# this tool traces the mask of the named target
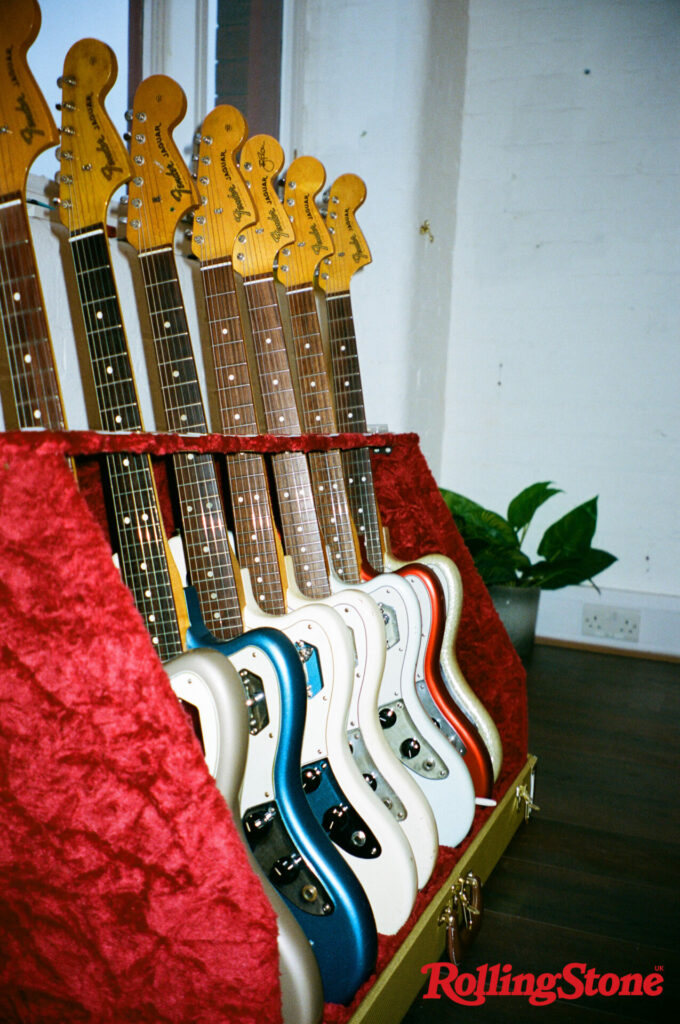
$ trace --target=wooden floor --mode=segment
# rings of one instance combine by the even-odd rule
[[[585,963],[601,974],[664,971],[664,991],[662,997],[585,997],[573,1002],[559,1000],[548,1006],[532,1007],[525,997],[491,997],[480,1007],[458,1006],[448,998],[424,999],[422,991],[404,1019],[404,1024],[438,1024],[468,1020],[491,1022],[549,1021],[611,1024],[615,1021],[677,1021],[680,1016],[680,762],[680,665],[675,664],[537,645],[527,664],[530,718],[530,751],[539,757],[535,799],[542,809],[522,826],[484,888],[485,921],[462,969],[473,973],[481,964],[512,964],[513,972],[558,973],[567,963]]]

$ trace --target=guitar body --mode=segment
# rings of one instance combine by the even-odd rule
[[[278,630],[257,629],[264,646],[271,637],[270,659],[277,669],[278,685],[272,685],[270,676],[263,679],[263,687],[251,707],[262,728],[254,727],[252,714],[247,761],[240,794],[240,811],[248,842],[258,863],[291,910],[312,945],[320,970],[325,1001],[347,1003],[374,968],[377,949],[377,934],[371,907],[359,882],[315,818],[301,786],[300,769],[307,702],[306,682],[297,653],[284,655]],[[230,642],[232,658],[249,648],[251,633]],[[311,628],[309,640],[319,639]]]
[[[195,709],[207,766],[232,813],[235,825],[242,831],[238,796],[247,758],[249,727],[242,682],[234,666],[215,650],[201,649],[183,653],[164,666],[174,692],[183,703]],[[260,868],[242,836],[252,865],[258,875],[277,918],[283,1018],[285,1024],[318,1024],[323,1008],[323,996],[319,968],[307,938],[293,915]]]
[[[420,604],[423,629],[418,661],[417,690],[421,702],[441,731],[462,757],[470,773],[476,796],[485,800],[490,798],[493,786],[493,770],[489,753],[473,723],[462,713],[444,682],[440,666],[446,615],[446,604],[439,578],[434,570],[420,562],[413,562],[399,568],[397,572],[411,584]]]
[[[411,846],[398,823],[366,782],[352,755],[347,739],[347,724],[354,686],[361,683],[366,665],[373,673],[381,666],[384,637],[381,617],[374,604],[363,595],[344,595],[311,603],[291,587],[287,595],[290,612],[274,621],[294,642],[307,669],[307,709],[301,757],[303,785],[316,818],[322,824],[362,886],[370,902],[378,931],[393,935],[409,918],[418,890],[416,866]],[[273,620],[260,610],[249,591],[249,577],[246,570],[242,576],[247,597],[243,620],[250,627]],[[362,665],[361,649],[367,650]]]
[[[390,582],[403,589],[403,582],[397,577],[384,579],[382,588],[373,581],[350,588],[336,577],[331,577],[336,607],[343,615],[353,606],[347,601],[369,597],[372,607],[378,611],[382,636],[380,673],[365,671],[360,679],[359,674],[363,659],[375,658],[375,645],[362,630],[360,621],[352,626],[357,650],[357,680],[350,704],[347,733],[348,743],[364,774],[370,776],[375,772],[375,780],[370,783],[398,822],[411,847],[416,866],[418,889],[423,888],[432,873],[438,855],[439,841],[437,825],[432,807],[398,752],[392,749],[380,722],[378,711],[381,689],[388,659],[390,663],[388,675],[393,676],[399,672],[400,656],[387,634],[385,617],[391,630],[390,612],[385,612],[386,603],[391,601]],[[410,637],[410,626],[406,626],[401,636]]]
[[[413,561],[427,565],[436,572],[444,591],[446,603],[446,611],[440,663],[443,680],[456,703],[476,727],[488,751],[492,764],[494,782],[499,776],[503,757],[502,742],[495,723],[465,679],[455,656],[455,648],[463,598],[463,588],[459,570],[451,559],[441,554],[427,554]],[[385,563],[396,571],[406,564],[395,559],[388,551],[385,556]],[[426,619],[431,613],[430,601],[421,600],[421,611]]]
[[[422,622],[418,599],[411,585],[398,574],[381,574],[365,581],[363,585],[382,610],[386,622],[387,640],[386,664],[379,693],[379,718],[386,740],[394,754],[399,757],[432,808],[440,843],[449,846],[457,846],[469,831],[475,814],[475,796],[471,777],[461,757],[442,734],[422,705],[417,692],[417,670],[422,634]]]

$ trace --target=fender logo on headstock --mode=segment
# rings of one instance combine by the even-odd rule
[[[17,99],[17,105],[15,109],[26,117],[27,124],[19,133],[24,142],[30,144],[35,136],[44,136],[44,131],[36,127],[34,116],[23,93]]]
[[[367,258],[367,253],[362,249],[360,241],[355,233],[352,233],[349,239],[350,243],[355,247],[355,251],[352,255],[353,262],[358,263],[363,258]]]
[[[100,168],[102,174],[107,181],[111,181],[114,175],[122,173],[123,169],[119,166],[115,164],[110,148],[103,134],[98,138],[98,143],[96,147],[96,151],[102,153],[107,163]]]
[[[270,232],[271,237],[275,242],[279,242],[282,238],[286,238],[290,237],[288,232],[284,230],[278,215],[273,208],[269,210],[268,219],[271,220],[275,227],[274,231]],[[263,192],[266,188],[266,183],[263,188]],[[270,201],[267,194],[267,201]]]
[[[154,137],[159,151],[166,160],[166,174],[175,180],[176,188],[171,189],[170,195],[175,201],[179,202],[183,195],[191,195],[191,189],[184,185],[181,173],[174,161],[171,157],[163,141],[162,134],[162,126],[159,122],[154,129]]]
[[[328,246],[324,245],[320,235],[319,229],[317,225],[311,223],[310,228],[310,232],[316,241],[311,247],[311,248],[315,255],[319,255],[321,251],[328,251]]]

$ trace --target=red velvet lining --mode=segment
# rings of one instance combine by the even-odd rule
[[[466,590],[456,651],[460,667],[498,725],[504,745],[504,766],[494,794],[500,797],[527,757],[527,715],[524,673],[439,493],[414,435],[277,438],[185,438],[166,435],[121,436],[69,431],[63,434],[6,434],[0,441],[0,587],[5,613],[2,620],[2,833],[0,837],[1,914],[0,1019],[45,1024],[60,1021],[277,1021],[280,1015],[273,920],[225,806],[210,779],[143,626],[111,563],[109,551],[82,498],[105,528],[96,453],[119,449],[153,453],[165,514],[171,516],[163,455],[182,449],[223,452],[243,448],[265,452],[365,445],[372,447],[378,501],[397,556],[409,559],[433,550],[449,554],[459,566]],[[442,848],[435,874],[400,936],[380,939],[378,969],[386,965],[408,930],[491,810],[477,812],[473,833],[456,851]],[[324,1021],[339,1024],[350,1016],[370,982],[350,1008],[327,1006]],[[63,458],[66,453],[78,457],[79,495]]]

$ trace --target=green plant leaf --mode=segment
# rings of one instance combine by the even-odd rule
[[[523,490],[510,502],[507,512],[507,519],[512,528],[517,531],[526,530],[538,508],[553,495],[561,493],[560,489],[552,486],[552,482],[540,482],[529,486]]]
[[[530,568],[530,560],[518,549],[503,547],[492,547],[482,542],[474,542],[469,545],[469,549],[477,569],[486,585],[500,584],[517,585],[520,574]]]
[[[513,530],[504,518],[498,514],[491,511],[455,492],[439,488],[441,493],[466,543],[471,546],[472,541],[480,539],[495,546],[514,548],[519,548],[519,543]]]
[[[608,552],[599,549],[591,548],[579,557],[563,557],[548,561],[538,562],[531,566],[527,578],[543,589],[556,589],[569,585],[575,585],[591,579],[615,562],[617,558]]]
[[[559,558],[578,557],[585,554],[589,549],[594,535],[597,522],[597,496],[569,512],[546,530],[537,549],[537,553],[548,561],[554,561]]]

